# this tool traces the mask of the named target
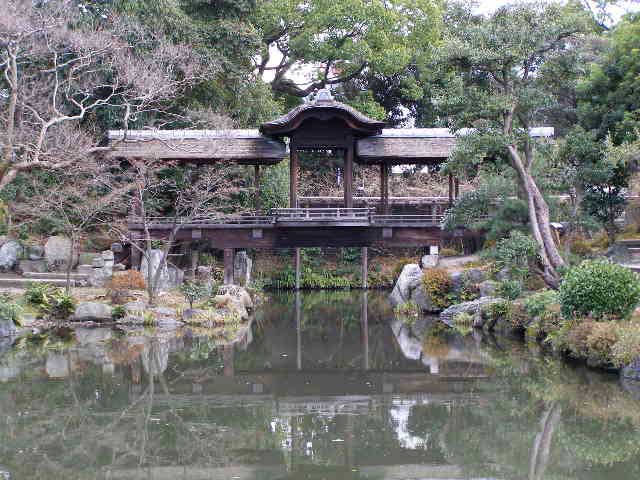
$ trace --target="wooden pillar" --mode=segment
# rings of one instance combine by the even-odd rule
[[[224,284],[234,284],[234,261],[235,253],[233,248],[224,248]]]
[[[381,214],[385,215],[389,214],[389,173],[388,164],[384,163],[381,163],[380,168],[380,192],[381,204],[380,208]]]
[[[353,166],[354,148],[352,143],[348,148],[345,149],[344,154],[344,206],[347,208],[353,208]]]
[[[454,198],[457,199],[459,198],[459,181],[458,177],[455,177],[454,182]]]
[[[452,174],[449,174],[449,184],[448,191],[449,203],[449,207],[453,206],[454,200],[454,178]]]
[[[254,172],[255,192],[254,207],[256,211],[261,211],[261,206],[260,175],[260,165],[255,164],[254,168]]]
[[[299,171],[299,154],[296,147],[295,143],[292,141],[290,145],[290,208],[297,208],[297,191]]]
[[[362,274],[361,272],[362,278],[362,288],[367,290],[368,286],[368,247],[361,247]]]
[[[295,289],[299,291],[301,284],[301,249],[299,248],[295,248],[294,267],[295,265]]]

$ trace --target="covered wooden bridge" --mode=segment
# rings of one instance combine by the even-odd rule
[[[455,146],[457,137],[447,129],[385,129],[385,123],[370,118],[349,106],[334,100],[328,90],[321,90],[314,102],[304,103],[278,119],[265,123],[257,130],[164,130],[109,131],[110,155],[115,158],[150,158],[189,163],[209,163],[228,161],[254,166],[257,195],[259,200],[260,168],[276,164],[289,157],[290,207],[262,212],[258,204],[254,215],[201,218],[183,223],[177,237],[179,241],[209,240],[215,247],[225,249],[225,263],[228,267],[233,258],[233,249],[242,248],[357,247],[362,247],[366,263],[366,248],[370,246],[399,247],[423,247],[439,245],[442,233],[441,225],[445,208],[452,203],[457,195],[457,180],[449,176],[449,198],[427,202],[421,214],[394,214],[390,212],[389,189],[389,174],[392,166],[403,164],[427,166],[444,162]],[[302,151],[329,152],[343,156],[343,205],[302,207],[298,195],[298,182],[300,167],[300,155]],[[354,162],[364,165],[378,165],[381,195],[375,205],[354,206],[353,175]],[[146,224],[153,238],[164,238],[175,223],[176,219],[155,219]],[[133,216],[128,224],[133,239],[140,238],[145,226]],[[537,129],[533,134],[537,136],[551,136],[554,129]]]

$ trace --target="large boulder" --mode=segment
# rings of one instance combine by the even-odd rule
[[[19,242],[13,240],[9,240],[3,244],[0,248],[0,271],[7,271],[12,270],[15,266],[22,251],[22,247]]]
[[[485,280],[478,285],[480,297],[491,297],[495,296],[499,286],[498,282],[490,280]]]
[[[41,260],[45,258],[44,257],[45,251],[43,246],[39,245],[29,245],[27,248],[27,255],[28,259],[33,261],[37,260]]]
[[[174,289],[183,283],[184,272],[176,267],[165,262],[161,271],[157,287],[158,291],[166,291]],[[163,253],[162,250],[155,249],[150,252],[149,260],[144,255],[141,266],[141,272],[144,278],[147,279],[150,271],[153,278],[154,277],[161,263]]]
[[[77,262],[77,253],[71,254],[72,241],[67,237],[63,236],[51,236],[44,245],[44,256],[50,269],[54,270],[58,269],[63,270],[70,261],[74,267]]]
[[[93,268],[89,275],[89,284],[94,287],[104,287],[107,282],[113,277],[114,265],[114,253],[110,250],[106,250],[93,258],[92,263]]]
[[[624,378],[632,380],[640,380],[640,356],[633,361],[621,370],[620,375]]]
[[[34,260],[30,259],[22,259],[18,261],[17,267],[17,271],[21,274],[30,273],[43,273],[47,272],[47,263],[45,259],[38,259]]]
[[[245,286],[249,285],[251,280],[252,262],[251,258],[247,255],[246,251],[240,251],[235,255],[234,264],[234,277],[235,281],[238,285]]]
[[[12,320],[0,319],[0,338],[13,336],[17,333],[17,329]]]
[[[461,313],[466,313],[472,315],[474,318],[474,327],[482,327],[482,310],[487,306],[496,303],[505,301],[503,299],[495,297],[484,297],[479,299],[452,305],[440,313],[439,317],[441,321],[450,326],[454,326],[454,318]]]
[[[223,296],[228,295],[230,296],[240,303],[243,307],[249,311],[251,311],[254,307],[252,299],[249,293],[245,288],[234,285],[223,285],[218,288],[217,295]]]
[[[411,301],[414,291],[421,286],[422,274],[422,270],[418,264],[406,264],[403,268],[392,291],[390,298],[391,302],[394,306]]]
[[[71,319],[75,321],[107,321],[112,319],[112,306],[98,302],[83,302],[78,304],[74,313]]]

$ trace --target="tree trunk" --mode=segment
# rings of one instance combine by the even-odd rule
[[[7,64],[5,77],[8,81],[9,87],[9,100],[7,112],[7,120],[5,136],[5,147],[2,156],[2,160],[0,164],[0,182],[7,172],[13,160],[14,141],[14,137],[16,117],[16,112],[18,100],[18,78],[16,53],[7,47]]]
[[[543,266],[543,278],[550,288],[557,288],[559,279],[556,269],[564,265],[565,263],[554,240],[550,224],[549,208],[529,170],[525,165],[515,146],[511,145],[508,148],[513,166],[525,191],[528,206],[530,222],[533,236],[539,246],[539,252]]]

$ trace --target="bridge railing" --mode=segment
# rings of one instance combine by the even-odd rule
[[[443,221],[445,217],[441,214],[430,214],[426,215],[371,215],[371,225],[391,226],[396,225],[407,225],[411,226],[426,225],[439,226]]]
[[[240,216],[210,216],[188,217],[147,217],[146,222],[148,226],[159,225],[226,225],[255,225],[259,224],[269,225],[274,223],[274,217],[270,215],[244,215]],[[145,219],[133,216],[128,218],[128,223],[133,224],[143,224]]]
[[[375,209],[367,208],[278,208],[269,210],[269,214],[275,217],[276,221],[329,221],[352,220],[359,220],[368,221]]]

